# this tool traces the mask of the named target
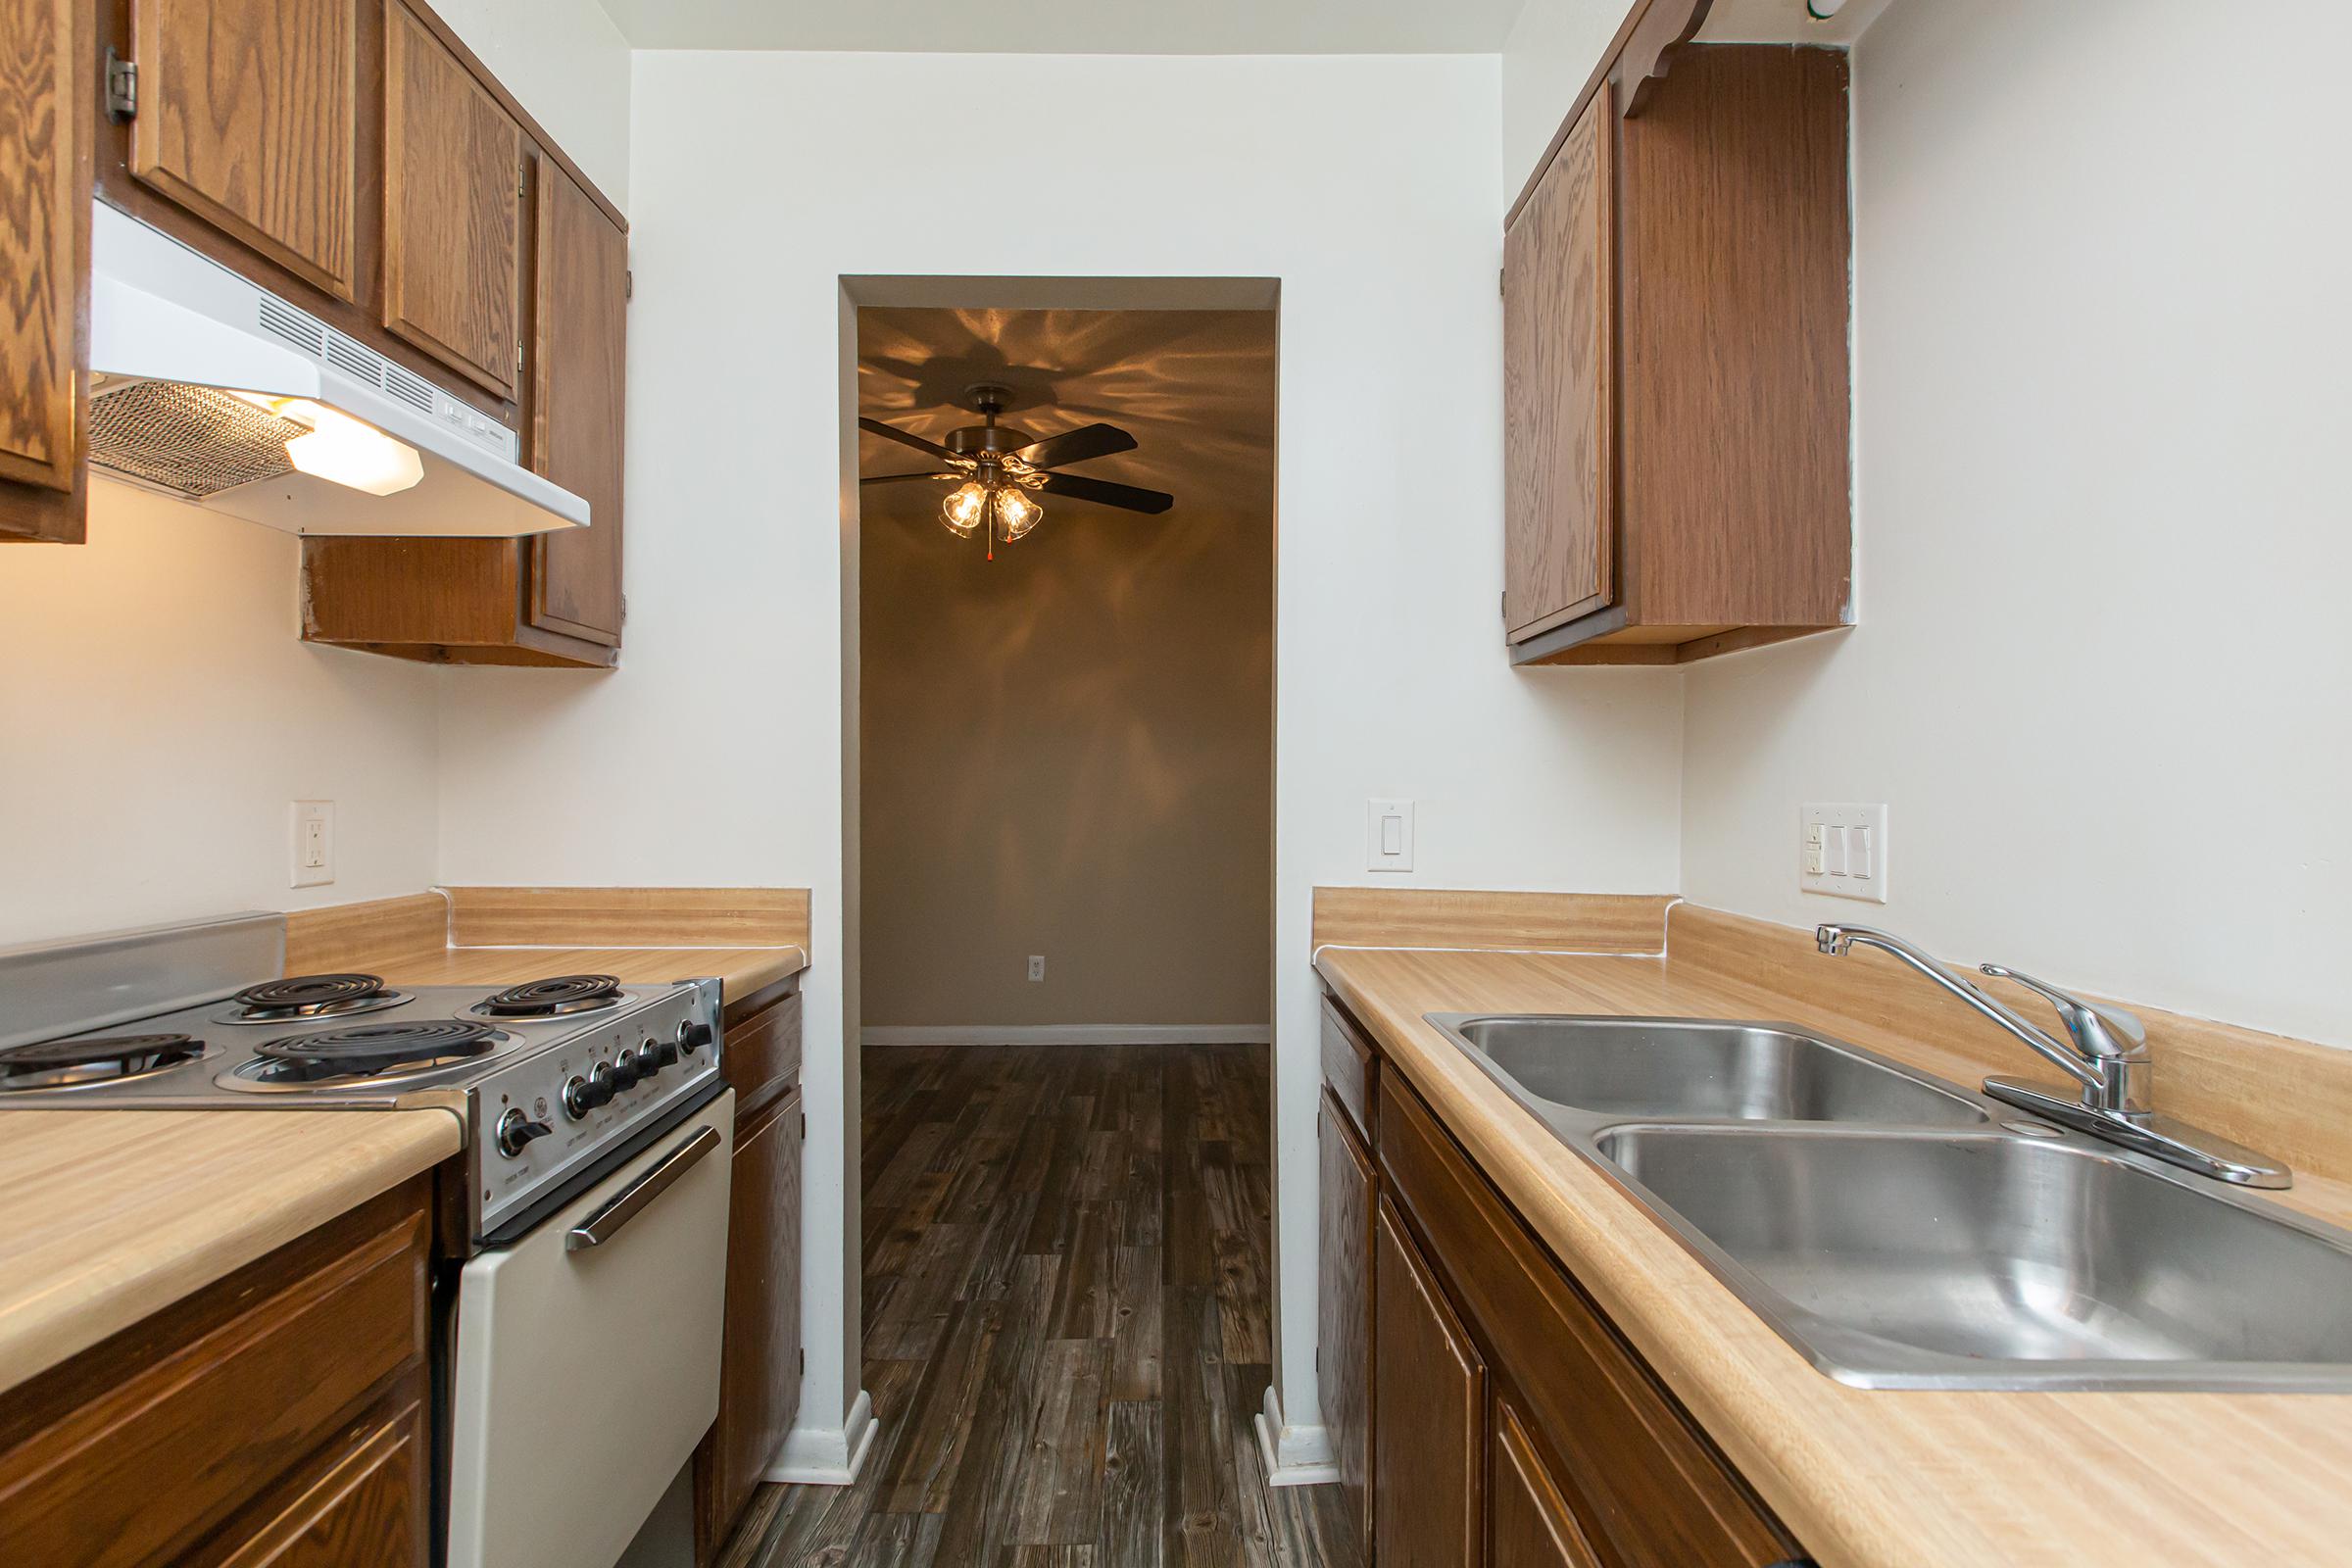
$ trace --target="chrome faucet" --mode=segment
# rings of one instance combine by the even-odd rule
[[[2089,1001],[2003,965],[1981,964],[1983,974],[2017,983],[2051,1003],[2068,1037],[2064,1043],[2024,1017],[1982,987],[1898,936],[1867,927],[1822,923],[1815,933],[1820,953],[1840,957],[1859,945],[1886,953],[1952,995],[2066,1073],[2078,1088],[2073,1095],[2034,1082],[2003,1077],[1986,1078],[1983,1087],[1986,1096],[2059,1123],[2217,1179],[2270,1190],[2290,1186],[2292,1176],[2285,1166],[2213,1134],[2155,1112],[2151,1103],[2153,1065],[2142,1021],[2124,1008]]]

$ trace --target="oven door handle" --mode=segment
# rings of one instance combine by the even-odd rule
[[[705,1125],[644,1172],[635,1182],[579,1225],[565,1231],[564,1244],[567,1252],[591,1249],[611,1241],[625,1224],[723,1141],[718,1131]]]

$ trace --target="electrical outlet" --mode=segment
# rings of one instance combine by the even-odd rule
[[[290,803],[290,886],[297,888],[324,885],[334,883],[334,803],[330,801],[297,801]]]
[[[1805,891],[1881,904],[1887,903],[1887,807],[1883,804],[1807,804],[1800,811],[1799,885]]]
[[[1046,958],[1041,955],[1033,955],[1028,956],[1027,969],[1027,979],[1031,982],[1042,982],[1045,978]]]
[[[1367,802],[1367,870],[1374,872],[1408,872],[1413,869],[1415,802],[1409,800],[1374,799]]]

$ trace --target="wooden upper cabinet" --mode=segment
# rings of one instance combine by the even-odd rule
[[[1848,132],[1846,56],[1833,49],[1686,43],[1703,6],[1666,0],[1648,7],[1506,224],[1505,620],[1514,662],[1675,663],[1848,624],[1851,602]]]
[[[385,326],[504,400],[516,399],[521,366],[520,284],[524,137],[518,122],[430,26],[399,0],[385,0],[383,285]]]
[[[1576,122],[1506,236],[1504,253],[1505,498],[1505,622],[1512,638],[1526,637],[1607,605],[1613,596],[1613,450],[1614,307],[1612,208],[1613,119],[1605,80]]]
[[[1320,1131],[1318,1322],[1317,1369],[1323,1417],[1360,1544],[1371,1537],[1370,1445],[1373,1376],[1371,1363],[1374,1176],[1371,1160],[1339,1100],[1329,1090],[1323,1095]]]
[[[194,215],[340,300],[354,300],[358,280],[357,186],[359,0],[134,0],[131,13],[139,100],[129,146],[129,172]]]
[[[1494,1402],[1492,1436],[1488,1562],[1492,1568],[1605,1568],[1574,1518],[1561,1489],[1550,1474],[1523,1421],[1510,1403],[1498,1397]]]
[[[535,538],[529,621],[542,629],[616,647],[621,633],[622,466],[627,277],[627,237],[574,181],[549,161],[537,168],[530,445],[533,469],[588,501],[591,526]]]
[[[1472,1568],[1483,1561],[1486,1373],[1478,1352],[1396,1211],[1384,1200],[1379,1203],[1375,1274],[1373,1531],[1380,1568]]]
[[[77,0],[0,0],[0,538],[79,542],[83,529],[88,399],[87,351],[91,93],[83,64],[87,8]]]

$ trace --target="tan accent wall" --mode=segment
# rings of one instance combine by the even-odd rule
[[[1135,430],[1149,471],[1102,459],[1082,470],[1178,493],[1176,509],[1154,518],[1046,497],[1046,521],[989,563],[978,541],[957,541],[936,519],[942,485],[869,487],[861,527],[862,1021],[865,1027],[1268,1024],[1271,1014],[1273,317],[1183,312],[1182,342],[1215,347],[1188,361],[1215,366],[1220,416],[1245,416],[1213,449],[1115,407],[1036,412],[1027,427],[1052,432],[1099,416]],[[920,457],[902,451],[868,459],[869,472],[919,466]],[[1044,983],[1025,980],[1030,954],[1047,957]],[[1185,452],[1216,467],[1187,480]]]

